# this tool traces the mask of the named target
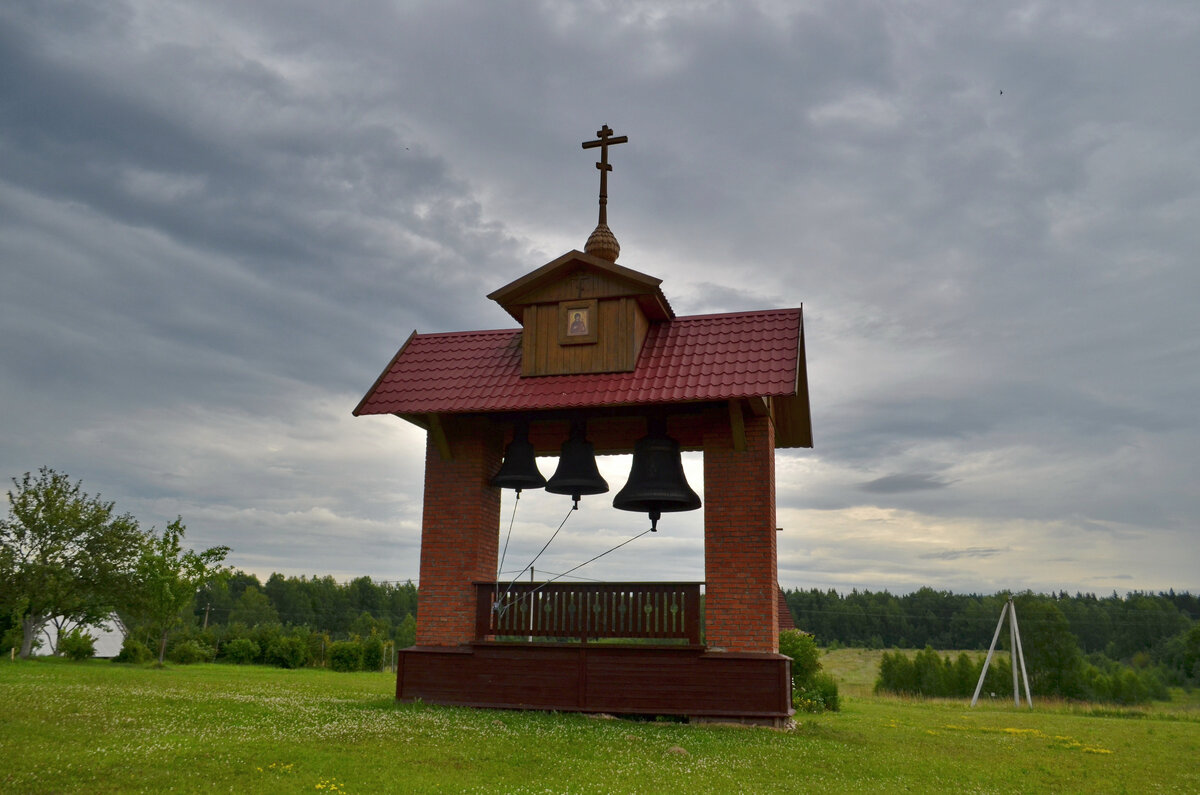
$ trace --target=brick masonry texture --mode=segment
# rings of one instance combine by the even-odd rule
[[[706,642],[709,648],[748,652],[776,652],[778,648],[778,598],[773,429],[767,417],[745,417],[746,450],[735,451],[728,423],[711,423],[705,436],[704,453],[705,491],[704,499],[705,523]]]
[[[500,505],[500,490],[489,485],[488,480],[499,469],[502,453],[501,437],[493,425],[481,419],[446,423],[446,434],[453,460],[442,460],[432,440],[427,440],[420,578],[421,600],[418,610],[417,645],[457,645],[471,641],[474,633],[474,581],[494,579],[496,570]]]

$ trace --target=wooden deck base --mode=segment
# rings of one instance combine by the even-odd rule
[[[517,643],[479,642],[455,647],[411,647],[399,652],[397,699],[403,701],[421,700],[427,703],[492,708],[600,712],[616,714],[667,715],[780,724],[792,715],[790,700],[790,659],[780,654],[717,652],[698,647],[667,647],[634,645]]]

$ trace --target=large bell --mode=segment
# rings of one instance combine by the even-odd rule
[[[574,501],[576,509],[582,495],[600,494],[609,491],[609,486],[597,469],[593,445],[586,440],[585,424],[573,423],[570,437],[562,444],[557,470],[544,487],[550,493],[570,495]]]
[[[664,430],[652,427],[649,434],[636,442],[630,475],[627,484],[614,498],[613,505],[617,509],[648,513],[652,523],[651,531],[656,531],[658,520],[663,512],[675,512],[695,510],[701,508],[701,500],[688,484],[684,473],[679,443],[665,434]]]
[[[535,489],[544,487],[547,482],[537,467],[534,448],[528,439],[528,425],[524,422],[518,422],[515,427],[513,439],[506,448],[502,465],[499,471],[491,480],[491,485],[498,487],[515,489],[518,497],[522,489]]]

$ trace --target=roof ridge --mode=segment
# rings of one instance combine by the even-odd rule
[[[802,307],[781,308],[730,312],[709,313],[697,315],[677,316],[672,320],[667,322],[675,323],[680,321],[742,317],[798,313],[802,311]]]
[[[415,336],[424,338],[433,337],[439,337],[456,336],[456,337],[510,334],[521,332],[522,328],[508,328],[506,329],[490,329],[440,332],[414,332]]]

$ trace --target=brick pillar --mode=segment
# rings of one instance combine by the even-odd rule
[[[420,599],[416,632],[416,645],[452,646],[468,642],[474,638],[475,604],[474,580],[492,581],[496,574],[500,500],[500,489],[490,486],[487,481],[498,471],[502,456],[501,436],[487,420],[475,419],[468,421],[445,422],[445,432],[452,456],[451,460],[443,460],[430,434],[427,440],[420,568]]]
[[[774,429],[766,416],[748,416],[744,419],[746,450],[735,451],[728,417],[714,418],[704,437],[706,643],[709,648],[731,651],[778,652],[777,553],[774,466]]]

